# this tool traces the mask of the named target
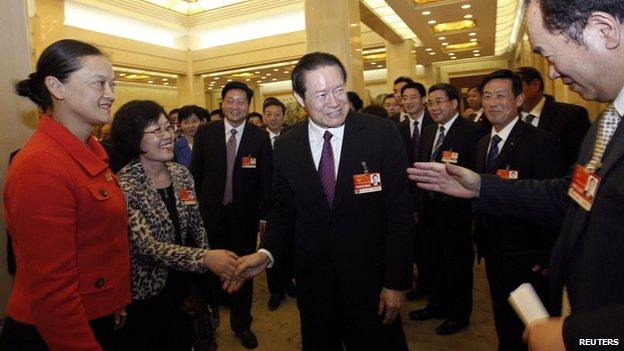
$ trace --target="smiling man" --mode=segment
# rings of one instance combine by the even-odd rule
[[[491,175],[480,175],[464,168],[427,163],[417,164],[407,172],[423,188],[465,198],[478,198],[475,203],[477,211],[498,215],[508,215],[536,222],[541,225],[564,225],[551,255],[550,287],[551,291],[550,307],[555,317],[530,324],[524,334],[530,350],[579,350],[586,341],[616,340],[619,345],[610,349],[620,349],[624,335],[624,268],[622,232],[624,225],[624,211],[622,195],[624,191],[624,129],[621,122],[624,104],[624,0],[532,0],[527,10],[527,29],[534,51],[547,59],[550,65],[549,74],[550,79],[560,79],[586,99],[611,103],[588,132],[582,145],[572,183],[570,177],[544,181],[523,180],[508,182]],[[599,181],[591,198],[582,194],[591,178]],[[570,316],[560,309],[568,303],[571,309]]]
[[[341,62],[331,54],[315,52],[302,57],[293,71],[292,79],[295,98],[309,113],[308,121],[294,126],[289,132],[278,138],[275,145],[274,206],[259,252],[241,259],[240,273],[244,276],[255,275],[269,266],[288,248],[292,247],[304,350],[343,350],[343,343],[347,350],[408,350],[398,310],[404,302],[404,291],[410,288],[412,279],[413,203],[406,184],[405,171],[408,162],[397,128],[391,121],[350,111],[345,88],[346,72]],[[374,184],[370,181],[374,176],[379,181]]]

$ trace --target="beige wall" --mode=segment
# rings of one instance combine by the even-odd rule
[[[7,169],[9,153],[20,147],[32,132],[36,123],[36,110],[32,104],[14,94],[12,82],[26,78],[31,71],[31,59],[28,32],[28,28],[25,1],[17,0],[13,1],[0,1],[0,92],[0,105],[2,106],[3,126],[0,130],[0,183],[3,184]],[[3,218],[0,224],[0,318],[5,317],[5,308],[12,282],[6,270],[6,225]],[[0,212],[4,211],[3,206],[0,202]]]
[[[117,82],[115,90],[115,101],[113,105],[113,113],[121,106],[125,103],[132,100],[153,100],[162,105],[168,113],[173,108],[179,107],[178,102],[178,95],[176,87],[170,87],[152,86],[144,84],[135,84],[123,82]]]

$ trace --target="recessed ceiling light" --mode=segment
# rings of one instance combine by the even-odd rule
[[[246,81],[250,81],[250,79],[248,78],[246,79],[244,80]]]
[[[453,52],[447,54],[450,56],[454,56],[455,54],[456,53],[451,53]]]
[[[375,65],[377,63],[375,62],[370,62],[371,65]]]
[[[148,83],[152,84],[154,81],[153,80],[149,80]]]
[[[122,76],[126,76],[126,73],[119,73],[119,76],[124,77]]]
[[[224,88],[224,85],[221,85],[220,88]]]
[[[218,80],[219,78],[220,77],[215,77],[214,80]]]
[[[170,84],[167,82],[162,83],[165,85],[166,85]]]
[[[448,42],[444,42],[440,44],[443,46],[446,46],[450,44]]]
[[[256,71],[253,73],[257,74],[260,74],[260,71]]]
[[[231,79],[227,79],[228,82],[231,82],[233,80]]]
[[[427,23],[431,25],[435,24],[438,22],[435,20],[429,20]]]
[[[411,50],[411,53],[416,53],[416,51],[415,50]]]
[[[277,81],[277,78],[272,78],[272,81]]]
[[[461,9],[467,9],[471,8],[471,5],[469,4],[463,4],[461,7]]]
[[[481,55],[477,53],[474,54],[475,57],[479,57]]]
[[[423,15],[427,16],[431,14],[431,11],[423,11],[422,14]]]
[[[263,81],[259,80],[258,79],[257,83],[261,83]]]
[[[472,42],[476,42],[479,40],[475,38],[471,38],[470,41]]]
[[[269,73],[266,73],[266,76],[270,76],[273,74]]]
[[[288,74],[290,72],[287,70],[282,72],[285,74]]]
[[[471,36],[476,36],[476,32],[472,32],[467,35]]]
[[[481,51],[477,49],[472,51],[474,52],[472,53],[478,53]]]
[[[427,52],[434,50],[431,48],[426,48],[425,51],[429,51]]]
[[[457,58],[456,56],[449,57],[451,58],[449,59],[453,60]]]
[[[446,39],[444,36],[442,36],[440,37],[437,38],[442,41]]]
[[[473,18],[473,15],[471,14],[468,14],[464,15],[465,20],[466,19],[470,19]]]
[[[272,70],[275,72],[279,71],[279,68],[276,68]]]
[[[434,55],[437,53],[434,52],[430,52],[429,55]]]
[[[162,78],[163,83],[164,82],[168,81],[168,78]]]

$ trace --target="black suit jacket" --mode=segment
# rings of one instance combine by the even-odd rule
[[[270,206],[270,186],[273,162],[271,145],[269,139],[268,134],[265,130],[250,123],[246,123],[242,135],[235,162],[233,176],[233,201],[237,217],[251,232],[239,233],[247,241],[254,241],[251,247],[255,247],[256,230],[258,219],[267,219]],[[226,179],[226,166],[227,160],[225,134],[225,126],[223,120],[200,126],[194,138],[192,158],[190,169],[193,175],[200,205],[200,210],[209,239],[214,231],[221,211]],[[256,158],[256,168],[241,168],[241,157],[251,157]]]
[[[442,151],[450,151],[459,153],[456,165],[468,168],[474,170],[476,162],[476,146],[479,139],[484,135],[485,131],[481,125],[458,116],[446,133],[437,158],[433,161],[441,163],[442,157]],[[425,207],[431,207],[426,204],[430,201],[444,201],[447,209],[456,211],[457,217],[462,217],[470,216],[471,212],[471,204],[469,200],[454,198],[435,192],[427,192],[428,196],[425,196]],[[420,161],[429,161],[432,153],[435,139],[438,129],[438,123],[433,123],[423,131],[422,139]],[[428,218],[423,218],[424,222]]]
[[[546,101],[541,113],[538,125],[538,128],[551,132],[560,140],[564,148],[566,165],[570,170],[573,166],[579,155],[579,150],[584,137],[590,127],[590,123],[587,110],[583,107],[571,104],[556,102],[552,96],[544,94]]]
[[[492,125],[490,121],[487,118],[485,114],[485,112],[482,112],[478,119],[479,120],[474,121],[474,117],[476,117],[476,113],[471,115],[469,119],[474,122],[482,124],[483,126],[486,130],[490,130]]]
[[[536,263],[545,268],[548,264],[550,252],[559,232],[559,228],[549,228],[540,226],[532,222],[509,216],[483,215],[478,215],[475,222],[474,240],[477,244],[479,255],[491,257],[500,264],[505,272],[510,273],[529,272]],[[558,140],[552,134],[529,125],[519,120],[513,128],[493,165],[488,170],[485,164],[491,139],[489,134],[483,137],[478,143],[477,152],[476,171],[480,173],[496,174],[498,169],[505,169],[518,171],[518,179],[543,179],[561,177],[565,171],[563,148]]]
[[[275,141],[275,166],[273,184],[273,209],[261,246],[270,251],[276,259],[291,246],[293,251],[298,300],[302,318],[317,325],[326,322],[330,316],[332,293],[337,290],[344,296],[349,315],[362,328],[377,327],[380,321],[377,310],[382,287],[399,290],[411,289],[413,252],[413,202],[407,187],[406,167],[408,163],[396,126],[388,120],[351,111],[346,119],[333,205],[329,207],[311,153],[308,132],[308,122],[298,124]],[[367,163],[368,171],[381,173],[382,191],[355,195],[353,176],[363,173],[362,161]]]
[[[389,119],[394,122],[394,123],[398,125],[401,121],[400,119],[401,113],[402,112],[397,112],[399,113],[395,113],[389,116],[388,119]]]
[[[420,155],[413,155],[412,138],[410,131],[410,126],[411,120],[408,118],[399,123],[398,126],[408,157],[408,161],[411,163],[416,162],[420,160]],[[433,122],[427,110],[426,109],[422,121],[422,125],[420,129],[421,141],[421,149],[422,147],[422,135],[426,128],[433,123]]]
[[[624,132],[624,123],[620,123],[603,157],[603,167],[596,172],[602,178],[590,213],[585,211],[567,196],[570,177],[542,181],[526,180],[515,182],[505,182],[492,176],[482,176],[481,190],[477,205],[479,211],[495,214],[507,214],[534,221],[543,225],[558,225],[563,222],[562,230],[551,255],[551,310],[556,314],[560,310],[562,287],[566,285],[573,313],[565,320],[564,331],[566,346],[570,351],[578,349],[578,338],[617,338],[624,341],[624,265],[624,236],[621,231],[624,226]],[[597,122],[590,129],[582,145],[579,160],[579,164],[585,164],[590,160],[597,131]]]

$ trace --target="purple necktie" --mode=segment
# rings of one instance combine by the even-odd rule
[[[414,129],[412,134],[413,152],[413,157],[412,162],[415,162],[419,160],[419,155],[420,137],[418,127],[419,123],[418,121],[414,121]]]
[[[330,142],[333,135],[329,131],[325,131],[323,136],[324,142],[321,156],[319,164],[318,171],[325,195],[328,203],[331,208],[333,201],[336,182],[333,150]]]

